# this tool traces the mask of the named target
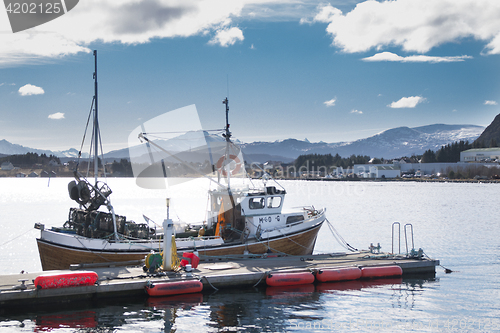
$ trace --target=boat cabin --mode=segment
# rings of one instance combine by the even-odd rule
[[[219,236],[228,241],[240,239],[246,227],[250,231],[255,231],[258,227],[259,222],[280,222],[280,216],[284,201],[286,191],[277,189],[273,186],[269,186],[262,189],[249,189],[241,190],[235,189],[230,191],[226,190],[215,190],[210,193],[211,201],[211,209],[209,213],[208,227],[214,229],[214,236]]]

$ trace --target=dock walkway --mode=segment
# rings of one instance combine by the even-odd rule
[[[98,283],[94,285],[52,289],[37,289],[33,282],[36,277],[42,274],[55,272],[66,273],[73,271],[54,271],[23,274],[0,275],[0,308],[31,305],[30,306],[47,303],[53,304],[85,299],[89,300],[110,297],[145,295],[145,286],[149,283],[176,281],[188,279],[199,279],[203,284],[203,290],[211,290],[265,284],[267,273],[275,272],[309,271],[314,272],[320,269],[343,267],[359,267],[397,265],[402,268],[404,276],[423,273],[428,274],[433,274],[440,261],[427,258],[414,259],[386,254],[373,254],[369,252],[358,252],[349,254],[342,253],[301,256],[268,257],[248,259],[220,259],[202,263],[189,274],[183,271],[149,275],[144,272],[142,266],[126,267],[104,267],[84,268],[83,270],[96,272],[99,277]]]

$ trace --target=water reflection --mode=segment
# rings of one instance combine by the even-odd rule
[[[377,280],[336,282],[284,287],[267,287],[236,290],[223,290],[210,294],[192,294],[163,297],[142,298],[126,302],[122,299],[102,301],[62,311],[49,311],[5,317],[0,317],[0,329],[8,327],[13,331],[25,331],[27,328],[38,332],[58,331],[85,332],[107,332],[119,329],[127,330],[155,332],[216,331],[223,330],[248,332],[285,331],[296,330],[321,323],[323,328],[337,324],[353,314],[352,309],[358,308],[368,312],[372,306],[381,311],[387,311],[391,308],[395,309],[412,310],[425,292],[432,288],[435,279],[411,279],[391,278]]]
[[[35,332],[49,332],[59,328],[94,328],[98,326],[97,315],[95,311],[87,310],[85,311],[77,311],[69,313],[61,313],[46,315],[41,315],[36,317],[35,322]]]
[[[195,293],[193,294],[178,295],[162,297],[149,297],[146,302],[147,307],[150,311],[148,318],[150,320],[164,320],[163,330],[165,332],[175,332],[176,319],[178,318],[178,312],[192,310],[194,307],[199,306],[203,303],[203,294],[199,293]]]

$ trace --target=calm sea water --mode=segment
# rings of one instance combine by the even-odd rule
[[[326,207],[328,219],[348,243],[359,249],[366,249],[372,243],[380,243],[383,251],[392,251],[391,226],[394,221],[413,224],[415,248],[422,248],[427,255],[440,260],[442,265],[454,271],[448,275],[438,266],[435,278],[355,282],[302,287],[286,291],[268,288],[237,290],[224,290],[171,298],[110,300],[96,304],[75,304],[67,308],[0,316],[0,331],[105,332],[216,332],[220,331],[271,332],[325,332],[329,331],[362,332],[386,331],[441,332],[481,332],[500,331],[500,204],[500,184],[417,183],[407,182],[327,182],[281,181],[288,193],[284,207],[294,207],[312,203],[315,207]],[[68,179],[5,179],[0,179],[0,221],[2,229],[0,236],[0,274],[18,273],[22,270],[32,272],[41,270],[35,239],[39,232],[32,227],[36,221],[49,226],[60,226],[67,218],[68,209],[73,205],[67,194]],[[138,222],[143,222],[143,214],[160,223],[166,215],[165,196],[173,196],[171,217],[189,221],[203,220],[207,202],[204,195],[208,187],[199,181],[167,191],[138,189],[133,179],[109,179],[108,183],[113,190],[112,199],[116,212]],[[325,225],[320,232],[315,251],[319,253],[344,251]],[[406,247],[402,237],[402,251]]]

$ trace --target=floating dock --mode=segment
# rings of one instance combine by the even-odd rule
[[[51,271],[33,273],[0,275],[0,309],[34,306],[42,304],[51,304],[66,303],[76,300],[92,300],[105,298],[147,296],[146,287],[153,284],[194,280],[202,281],[204,291],[210,291],[222,288],[251,287],[266,284],[266,278],[269,274],[303,272],[310,272],[315,274],[323,269],[330,269],[356,267],[399,266],[402,270],[403,277],[419,274],[435,274],[435,267],[439,265],[439,261],[427,258],[408,258],[401,255],[381,254],[374,254],[367,251],[347,254],[341,253],[301,256],[280,256],[270,255],[257,258],[220,258],[209,261],[201,262],[198,267],[190,272],[182,270],[175,272],[162,272],[150,275],[144,272],[142,265],[130,266],[115,266],[111,264],[106,267],[81,267],[77,270]],[[55,275],[59,274],[63,275],[82,272],[96,272],[99,280],[93,285],[73,285],[69,287],[52,288],[48,289],[34,286],[35,279],[41,275],[50,274]]]

